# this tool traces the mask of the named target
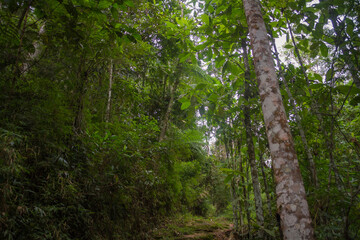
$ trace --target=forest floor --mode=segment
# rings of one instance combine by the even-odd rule
[[[193,217],[184,217],[180,219],[169,220],[168,222],[164,223],[164,225],[158,228],[153,230],[152,235],[154,239],[175,240],[226,240],[230,239],[232,229],[232,225],[230,221],[223,218],[207,218],[197,217],[191,216]]]

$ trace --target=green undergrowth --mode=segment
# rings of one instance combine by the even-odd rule
[[[192,239],[217,239],[216,236],[230,229],[230,221],[225,218],[221,217],[212,217],[206,218],[198,216],[188,215],[183,215],[174,217],[165,221],[160,227],[153,229],[151,235],[153,239],[165,239],[169,240]]]

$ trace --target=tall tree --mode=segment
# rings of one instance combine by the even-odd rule
[[[244,0],[243,3],[249,29],[254,60],[255,70],[258,79],[259,91],[272,161],[276,184],[277,206],[281,219],[281,223],[284,239],[290,239],[294,240],[301,239],[314,239],[314,232],[311,223],[311,219],[302,178],[291,134],[281,96],[272,55],[265,25],[262,15],[260,3],[256,0]]]
[[[246,130],[246,137],[248,157],[250,165],[253,188],[254,192],[255,202],[257,220],[257,224],[262,227],[264,226],[263,203],[262,205],[261,191],[256,162],[255,157],[255,153],[252,130],[250,114],[250,105],[249,101],[251,97],[250,80],[251,82],[250,75],[250,69],[247,51],[246,43],[246,39],[242,39],[242,44],[243,55],[245,70],[245,85],[244,83],[245,88],[244,97],[246,101],[244,108],[244,126]],[[261,239],[263,236],[263,232],[261,228],[258,234]]]

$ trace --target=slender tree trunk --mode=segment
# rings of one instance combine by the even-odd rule
[[[238,183],[237,178],[238,177],[234,176],[231,182],[233,203],[234,226],[236,237],[239,232],[240,226],[239,214],[240,215],[242,214],[239,210],[240,206],[239,201],[239,197],[237,193],[236,189],[238,189]],[[235,149],[234,144],[233,135],[232,133],[229,139],[230,156],[231,164],[231,168],[235,171],[237,170],[238,164],[236,160],[235,153]],[[231,123],[231,127],[233,127],[232,121],[230,119]]]
[[[20,62],[20,56],[22,51],[23,43],[24,38],[27,25],[27,20],[29,12],[30,10],[31,12],[31,7],[32,1],[29,1],[24,10],[23,11],[22,15],[20,17],[17,28],[18,27],[20,31],[20,29],[21,27],[20,37],[19,45],[16,57],[15,58],[15,63],[13,66],[13,75],[12,86],[14,86],[16,82],[16,79],[20,76],[21,72]],[[23,24],[22,28],[21,28],[22,23]]]
[[[248,233],[248,239],[251,239],[252,234],[251,233],[251,221],[250,204],[250,200],[249,195],[250,197],[249,179],[249,166],[247,162],[245,166],[246,168],[246,180],[244,183],[246,186],[246,188],[244,188],[244,195],[246,199],[245,201],[246,201],[245,207],[247,211],[247,215]]]
[[[88,77],[88,72],[83,70],[84,66],[83,65],[83,61],[80,61],[79,66],[77,77],[77,82],[75,92],[75,100],[74,104],[75,108],[75,116],[73,126],[74,132],[79,135],[82,131],[84,126],[83,114],[84,102],[84,98],[86,90],[85,88]]]
[[[235,161],[236,167],[237,170],[241,171],[240,165],[242,164],[242,158],[240,150],[241,150],[241,144],[239,138],[236,142],[236,149],[237,149],[236,153],[235,158],[238,159],[238,162]],[[243,226],[243,213],[242,204],[240,200],[240,196],[238,196],[239,200],[238,199],[239,215],[239,220],[240,226]],[[240,175],[237,179],[236,183],[239,189],[241,179]]]
[[[333,171],[334,171],[336,184],[338,185],[338,181],[340,177],[336,166],[333,154],[333,146],[331,134],[330,138],[325,126],[324,121],[320,113],[319,112],[319,107],[315,101],[312,101],[311,105],[312,109],[317,117],[318,121],[320,122],[321,130],[323,134],[328,153],[329,153],[330,167]],[[297,57],[303,73],[308,87],[310,86],[310,82],[305,68],[299,51],[293,35],[291,26],[288,20],[287,21],[287,22],[290,34],[295,50],[296,55]],[[311,89],[309,87],[309,91],[310,97],[313,97],[313,93]],[[329,181],[329,186],[330,184],[330,179]],[[331,177],[328,178],[331,179]]]
[[[246,184],[244,176],[243,163],[241,155],[241,139],[239,142],[238,140],[238,145],[239,163],[239,171],[242,173],[239,179],[240,183],[240,184],[242,187],[243,194],[244,212],[246,212],[246,216],[249,223],[250,219],[250,213],[249,211],[247,199]],[[241,226],[243,225],[242,214],[241,215]],[[243,236],[244,235],[243,228],[244,230],[243,226],[242,229],[241,236]]]
[[[237,233],[239,229],[238,220],[238,210],[236,202],[237,200],[236,187],[235,183],[235,179],[234,177],[231,181],[230,186],[230,192],[232,199],[231,203],[233,211],[233,217],[234,229],[236,233]],[[223,139],[225,147],[226,155],[226,160],[228,167],[229,167],[233,170],[235,170],[234,167],[235,167],[234,162],[232,146],[232,142],[231,137],[229,138],[226,137],[224,133],[224,137]]]
[[[245,12],[249,29],[254,60],[255,69],[259,85],[259,91],[265,123],[275,176],[276,184],[277,205],[281,220],[281,225],[284,237],[284,239],[299,240],[309,240],[314,239],[314,232],[311,223],[311,219],[301,174],[289,126],[287,122],[286,115],[281,96],[269,42],[265,25],[262,15],[260,3],[256,0],[243,0]]]
[[[310,166],[311,178],[312,182],[316,188],[318,184],[315,161],[314,162],[313,156],[307,142],[304,129],[302,125],[300,116],[296,106],[296,102],[288,86],[287,81],[284,75],[282,70],[281,63],[277,49],[275,41],[275,40],[270,32],[271,39],[273,46],[277,63],[279,70],[279,74],[284,83],[285,89],[289,97],[292,106],[294,111],[295,118],[297,125],[306,154]]]
[[[244,107],[244,125],[246,132],[247,151],[251,170],[251,174],[253,186],[255,200],[255,204],[257,220],[257,224],[262,228],[264,227],[264,219],[261,192],[260,184],[258,176],[258,172],[256,163],[252,129],[251,125],[249,101],[251,97],[250,88],[249,82],[251,81],[250,76],[250,69],[247,51],[246,43],[246,39],[243,39],[242,42],[243,55],[245,68],[245,91],[244,96],[246,103]],[[258,233],[260,239],[263,237],[263,231],[261,228]]]
[[[173,86],[170,87],[170,99],[168,103],[167,109],[164,116],[162,121],[161,122],[160,129],[159,142],[163,141],[165,137],[169,122],[170,118],[170,116],[174,103],[175,99],[175,95],[180,79],[180,68],[178,65],[177,69],[174,74],[175,80]]]
[[[267,204],[269,216],[270,216],[274,215],[272,213],[271,204],[271,200],[269,192],[269,188],[267,182],[266,173],[265,175],[264,167],[265,163],[263,157],[263,153],[260,152],[259,157],[259,161],[261,166],[261,170],[263,178],[265,191],[267,199]]]
[[[230,191],[232,198],[232,204],[233,216],[234,230],[237,234],[239,231],[239,214],[238,216],[239,209],[237,205],[237,199],[238,197],[236,193],[236,184],[235,179],[232,179],[231,182],[231,186]]]
[[[109,83],[108,94],[107,105],[106,110],[105,121],[108,122],[110,121],[111,105],[112,90],[113,78],[113,68],[114,68],[113,64],[113,60],[111,58],[110,62],[109,71]]]

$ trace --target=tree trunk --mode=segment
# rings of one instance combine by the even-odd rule
[[[259,91],[265,123],[276,183],[277,207],[280,215],[282,228],[284,239],[299,240],[309,240],[314,239],[314,232],[311,223],[311,219],[302,178],[291,134],[281,96],[269,42],[265,25],[261,11],[260,3],[255,0],[243,0],[244,7],[250,34],[256,74],[258,79]]]
[[[240,219],[241,212],[240,209],[239,197],[237,193],[236,189],[238,189],[238,185],[237,176],[234,176],[231,182],[231,186],[232,190],[231,191],[233,203],[234,226],[234,228],[237,236],[239,232],[241,224]],[[235,150],[233,136],[232,134],[229,139],[230,156],[231,164],[231,168],[235,171],[236,171],[238,167],[238,163],[236,160],[235,154]],[[233,127],[232,121],[231,123],[231,127]]]
[[[270,218],[272,215],[273,217],[271,205],[271,200],[270,196],[269,189],[267,182],[267,180],[264,168],[265,163],[263,158],[263,154],[264,153],[260,152],[259,157],[259,161],[261,166],[261,170],[263,178],[265,191],[267,200],[267,205]]]
[[[236,203],[237,199],[236,188],[235,182],[235,178],[234,176],[231,180],[230,187],[230,192],[232,199],[231,203],[233,211],[233,217],[234,229],[235,233],[239,233],[238,208]],[[230,168],[235,171],[235,166],[234,162],[232,146],[232,141],[231,136],[228,140],[224,132],[224,136],[223,138],[226,154],[226,162],[229,168]]]
[[[242,163],[241,148],[241,144],[239,138],[236,142],[236,146],[233,147],[236,149],[235,154],[235,159],[238,159],[238,162],[235,161],[236,167],[237,170],[241,171],[241,167],[240,166]],[[243,224],[243,214],[242,203],[240,199],[240,196],[238,196],[238,200],[239,216],[239,223],[241,227]],[[239,189],[240,187],[241,176],[239,175],[236,181],[236,184]]]
[[[244,206],[244,210],[245,210],[248,223],[249,229],[249,233],[250,231],[250,213],[248,205],[247,188],[247,183],[243,174],[244,174],[243,163],[242,158],[240,157],[239,165],[240,168],[239,169],[240,172],[243,173],[240,178],[242,188],[243,192]],[[238,143],[238,147],[239,157],[240,155],[241,156],[241,145],[239,141]],[[242,237],[244,234],[243,230],[241,233]]]
[[[109,82],[108,95],[106,111],[105,117],[105,121],[108,122],[110,121],[111,103],[112,90],[113,78],[113,61],[111,58],[110,62],[109,71]]]
[[[170,87],[170,98],[168,104],[167,109],[162,121],[161,122],[160,129],[159,142],[163,141],[165,137],[169,122],[170,116],[175,99],[175,95],[180,79],[180,68],[179,65],[175,71],[174,76],[175,80],[174,83],[172,87]]]
[[[251,218],[250,207],[251,209],[250,201],[250,197],[249,178],[249,166],[247,162],[246,165],[246,181],[244,181],[244,185],[247,187],[244,187],[244,190],[245,204],[246,202],[245,206],[247,213],[247,219],[248,231],[247,236],[248,234],[248,239],[251,239],[252,234],[251,233],[252,230],[251,225]]]
[[[73,124],[74,133],[78,134],[82,133],[82,132],[84,125],[84,116],[83,112],[84,106],[84,98],[86,91],[85,86],[87,81],[88,75],[87,71],[84,72],[82,69],[83,69],[82,63],[80,63],[78,72],[77,77],[77,81],[75,89],[75,104],[74,102],[75,110],[75,116]]]
[[[256,163],[252,129],[251,125],[249,101],[251,97],[250,88],[249,81],[250,83],[250,68],[248,58],[246,43],[246,39],[243,39],[242,42],[243,55],[245,68],[245,91],[244,96],[246,103],[244,107],[244,126],[246,130],[246,135],[247,151],[251,170],[251,174],[254,193],[256,213],[257,220],[257,224],[262,228],[264,227],[264,219],[261,192],[260,184],[258,176],[258,172]],[[263,230],[259,228],[258,236],[259,234],[259,238],[263,238]]]

